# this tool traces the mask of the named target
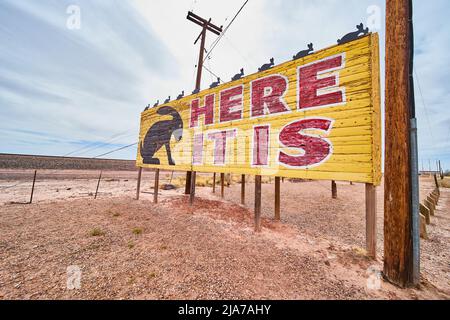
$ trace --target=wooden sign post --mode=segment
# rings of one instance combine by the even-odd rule
[[[376,198],[376,187],[372,184],[365,184],[366,218],[366,247],[367,255],[372,258],[376,260],[377,235],[377,229]]]
[[[222,199],[224,198],[224,194],[225,178],[225,173],[221,173],[220,177],[221,189],[221,197]]]
[[[246,184],[245,179],[245,175],[242,175],[241,178],[241,204],[244,205],[245,205],[245,190]]]
[[[139,167],[138,174],[137,185],[136,196],[136,200],[139,200],[140,196],[140,192],[141,182],[142,172],[143,168],[141,167]]]
[[[262,193],[261,190],[262,178],[260,175],[256,175],[255,178],[255,232],[261,232],[261,197]]]
[[[161,169],[156,169],[155,172],[154,190],[154,203],[157,204],[158,202],[159,183],[160,170]]]
[[[280,201],[281,203],[280,194],[280,177],[275,177],[275,216],[275,220],[279,221],[281,220],[280,207]]]
[[[335,181],[333,179],[331,182],[332,193],[332,197],[333,199],[337,199],[337,186]]]

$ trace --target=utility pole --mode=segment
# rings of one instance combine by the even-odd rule
[[[385,171],[384,228],[384,275],[387,280],[402,287],[417,285],[420,279],[419,241],[418,188],[417,131],[415,116],[413,82],[412,74],[413,70],[413,39],[412,16],[412,0],[386,0],[386,77],[385,102],[386,114],[385,118],[386,128]]]
[[[197,44],[198,40],[201,40],[200,45],[199,60],[197,66],[197,70],[196,85],[195,90],[196,92],[200,91],[201,83],[201,79],[202,73],[205,48],[206,33],[209,31],[219,36],[223,32],[222,27],[218,27],[211,23],[211,19],[208,20],[204,19],[190,11],[188,11],[187,19],[196,24],[202,27],[202,31],[195,41],[193,45]],[[194,201],[195,195],[196,175],[196,171],[189,171],[186,175],[186,179],[185,194],[190,194],[190,204],[192,205]]]

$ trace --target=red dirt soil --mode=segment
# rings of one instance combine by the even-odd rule
[[[11,201],[26,201],[29,196],[29,182],[13,188],[16,182],[10,173],[9,179],[0,180],[0,237],[0,299],[448,299],[450,295],[449,267],[450,235],[449,223],[450,191],[443,188],[439,207],[428,228],[429,240],[422,240],[422,281],[419,289],[400,289],[382,280],[378,289],[366,286],[374,270],[382,270],[383,187],[378,188],[378,261],[372,261],[364,256],[364,185],[358,184],[338,183],[338,200],[332,200],[329,182],[282,183],[282,222],[273,221],[273,184],[263,185],[263,231],[257,235],[253,230],[253,185],[247,183],[247,208],[237,204],[240,200],[240,185],[236,184],[225,189],[225,200],[211,193],[211,188],[198,188],[194,209],[188,206],[188,197],[181,195],[182,190],[160,191],[160,204],[152,204],[152,173],[146,172],[140,201],[134,200],[136,179],[135,173],[106,173],[101,185],[99,199],[93,201],[92,194],[96,187],[95,173],[79,181],[61,174],[59,180],[41,179],[37,185],[35,198],[36,202],[31,205],[7,204]],[[81,269],[81,288],[73,291],[67,288],[67,267],[74,265]],[[432,188],[432,180],[421,179],[422,191],[424,195]]]

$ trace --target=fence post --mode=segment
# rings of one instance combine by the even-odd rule
[[[97,185],[95,194],[94,199],[96,199],[98,194],[99,187],[102,176],[102,171],[101,171],[99,176]]]
[[[32,187],[30,198],[30,199],[29,203],[32,204],[34,192],[35,186],[36,177],[37,173],[37,170],[35,170],[34,175]]]

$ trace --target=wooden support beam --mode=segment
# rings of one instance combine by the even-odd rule
[[[195,198],[196,180],[196,173],[194,170],[191,174],[191,179],[190,196],[190,205],[192,206],[194,202]]]
[[[426,219],[426,223],[429,224],[431,223],[430,216],[430,211],[425,205],[421,204],[420,205],[420,214],[422,214]]]
[[[426,217],[421,214],[420,215],[420,237],[424,239],[428,239],[428,236],[426,227],[427,223],[426,222]]]
[[[190,194],[191,190],[191,181],[192,173],[193,172],[189,171],[187,172],[186,173],[186,178],[185,189],[185,193],[186,195]]]
[[[438,175],[434,174],[434,179],[436,188],[438,192],[440,192],[439,189],[439,185],[438,181],[437,176]]]
[[[335,199],[337,199],[337,186],[335,181],[333,181],[335,180],[331,181],[332,194],[332,198]]]
[[[432,193],[428,196],[432,199],[435,206],[436,207],[439,201],[439,197],[436,193]]]
[[[366,249],[368,256],[376,260],[377,235],[377,222],[376,199],[376,187],[372,184],[365,184],[365,191],[366,213]]]
[[[216,191],[216,173],[214,173],[213,176],[213,184],[212,188],[213,186],[213,191],[211,192],[215,193]]]
[[[37,174],[37,170],[35,170],[34,173],[33,181],[32,186],[30,198],[29,204],[32,204],[34,193],[36,178]]]
[[[246,186],[245,175],[242,175],[241,178],[241,204],[244,205],[245,205],[245,190]]]
[[[410,88],[411,42],[412,38],[410,20],[411,0],[386,0],[386,27],[385,110],[385,176],[384,219],[384,276],[390,282],[402,287],[407,287],[417,284],[415,272],[418,268],[415,261],[413,242],[413,210],[412,205],[411,146],[410,142],[411,96]]]
[[[99,176],[97,185],[95,194],[94,199],[96,199],[98,194],[99,187],[102,176],[102,171],[101,171]]]
[[[280,183],[280,177],[275,177],[275,205],[274,203],[275,209],[275,220],[279,221],[281,220],[280,207],[280,188],[281,190]]]
[[[261,199],[262,193],[261,188],[262,178],[260,175],[256,175],[255,178],[255,232],[260,232],[261,230]]]
[[[431,205],[434,212],[436,209],[436,203],[434,198],[430,195],[427,198],[427,199]]]
[[[225,173],[221,173],[221,197],[223,200],[224,196],[224,192],[225,180]]]
[[[155,172],[154,190],[154,203],[157,204],[158,202],[159,185],[160,169],[156,169]]]
[[[143,168],[141,166],[138,171],[137,187],[136,196],[136,200],[139,200],[140,196],[140,192],[141,180]]]
[[[434,206],[432,202],[430,200],[426,199],[424,201],[425,206],[429,209],[430,213],[430,216],[434,216]]]

